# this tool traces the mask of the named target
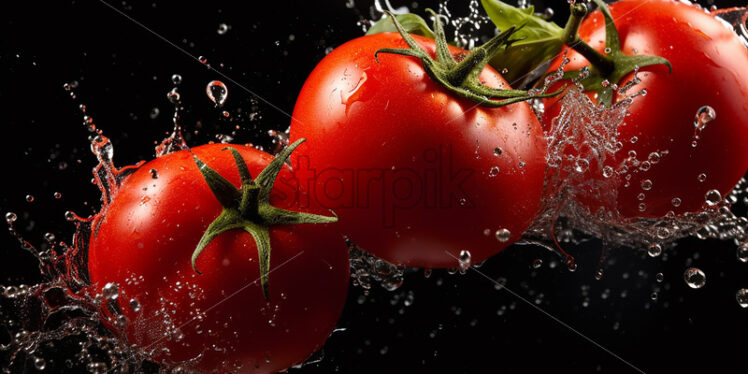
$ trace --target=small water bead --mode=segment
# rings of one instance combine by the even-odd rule
[[[602,168],[603,177],[608,178],[612,177],[614,174],[614,169],[610,166],[606,166]]]
[[[748,308],[748,289],[744,288],[740,289],[736,292],[736,299],[741,308]]]
[[[199,56],[198,58],[199,62],[203,63],[201,64],[206,64],[207,62],[207,57],[203,56]]]
[[[722,200],[721,194],[718,190],[714,189],[712,189],[705,194],[705,200],[707,205],[711,207],[718,205]]]
[[[223,35],[227,33],[229,29],[229,27],[227,24],[223,23],[222,23],[218,25],[217,31],[218,35]]]
[[[748,242],[744,242],[746,243],[742,243],[739,247],[738,245],[737,252],[736,252],[738,260],[744,263],[748,262]]]
[[[206,87],[206,93],[210,100],[214,102],[217,107],[221,107],[225,102],[228,95],[228,90],[226,86],[223,82],[217,80],[213,80],[208,83]]]
[[[503,151],[501,147],[496,147],[494,150],[494,154],[495,156],[499,156],[501,155]]]
[[[500,242],[506,242],[510,239],[511,235],[511,232],[507,229],[503,228],[498,230],[495,233],[496,239]]]
[[[34,199],[35,199],[33,195],[29,194],[25,196],[25,198],[28,203],[29,201],[29,203],[34,201]]]
[[[175,87],[172,90],[167,93],[167,98],[172,104],[176,104],[180,102],[181,98],[181,96]]]
[[[574,170],[579,173],[583,173],[588,170],[589,166],[589,162],[588,160],[583,158],[578,158],[575,162]]]
[[[650,257],[657,257],[661,255],[662,253],[662,246],[659,244],[654,243],[650,245],[647,252]]]
[[[173,74],[171,78],[171,80],[174,85],[178,85],[181,84],[182,80],[182,76],[178,74]]]
[[[697,134],[704,130],[707,124],[713,121],[716,117],[716,111],[712,107],[708,106],[703,106],[699,108],[696,114],[694,121],[694,126]]]
[[[656,301],[657,300],[659,295],[658,294],[656,291],[654,291],[650,294],[650,298],[652,301]]]
[[[114,300],[118,297],[119,293],[118,289],[118,285],[117,283],[109,282],[102,289],[102,296],[107,299],[110,300]]]
[[[498,175],[500,171],[499,167],[497,166],[495,166],[491,168],[488,175],[490,177],[494,177]]]
[[[704,182],[706,180],[707,176],[705,173],[702,173],[697,176],[697,180],[700,182]]]
[[[681,205],[682,201],[680,198],[676,197],[671,200],[671,204],[675,207],[677,207]]]
[[[656,280],[658,283],[662,283],[664,280],[664,274],[660,272],[656,274]]]
[[[60,199],[62,198],[62,194],[59,192],[54,192],[53,197],[56,199]],[[111,159],[111,156],[110,157]]]
[[[74,212],[70,211],[66,211],[64,214],[64,218],[68,221],[74,221],[76,220],[76,216]]]
[[[706,281],[706,277],[705,273],[701,270],[694,267],[692,267],[687,269],[684,273],[684,279],[686,283],[690,288],[697,289],[701,288],[705,285]]]
[[[45,370],[46,366],[46,362],[43,358],[37,357],[34,360],[34,365],[35,369],[40,370],[40,371]]]
[[[642,171],[648,171],[651,167],[651,163],[648,161],[643,161],[640,165],[639,169]]]
[[[5,218],[7,223],[10,224],[16,221],[17,219],[17,215],[13,212],[8,212],[7,214],[6,212]]]
[[[466,270],[470,267],[471,263],[471,255],[469,251],[465,250],[461,250],[458,260],[459,268],[461,273],[465,273]]]
[[[641,203],[638,205],[638,209],[640,212],[644,212],[646,209],[646,205],[645,203]]]
[[[661,159],[661,154],[658,152],[653,152],[649,154],[648,160],[651,164],[655,164],[659,162]]]

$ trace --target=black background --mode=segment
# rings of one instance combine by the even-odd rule
[[[180,91],[187,110],[183,122],[188,131],[203,128],[188,138],[189,145],[204,143],[240,124],[235,142],[271,145],[267,129],[285,130],[290,120],[284,113],[254,99],[253,95],[206,68],[194,58],[206,55],[209,64],[289,114],[305,78],[328,49],[362,34],[356,21],[369,14],[369,1],[357,0],[351,9],[344,0],[312,1],[239,2],[109,1],[111,5],[191,54],[192,58],[99,1],[3,1],[0,9],[0,126],[3,132],[0,186],[0,211],[19,213],[19,227],[29,241],[40,243],[44,232],[54,232],[58,238],[69,242],[73,227],[62,216],[67,209],[87,217],[97,208],[99,193],[89,181],[95,160],[90,152],[77,104],[85,103],[97,126],[114,141],[116,164],[122,166],[153,157],[153,145],[171,129],[171,105],[166,98],[174,72],[183,75]],[[622,250],[611,253],[603,280],[592,278],[601,245],[594,241],[569,250],[578,258],[579,268],[574,274],[560,268],[554,255],[538,247],[511,247],[477,269],[493,279],[506,278],[508,288],[534,303],[540,295],[539,307],[611,352],[648,373],[703,369],[742,372],[748,371],[748,309],[740,309],[735,300],[736,289],[748,286],[747,265],[736,261],[734,244],[688,239],[659,259],[648,258],[643,250]],[[616,373],[637,372],[624,362],[507,292],[495,289],[493,283],[474,271],[459,276],[436,270],[428,280],[419,272],[408,274],[402,288],[391,293],[375,286],[366,297],[361,288],[351,287],[348,304],[338,325],[347,330],[334,333],[326,344],[323,359],[294,373],[382,373],[425,372],[454,373],[567,371]],[[40,279],[34,260],[8,234],[0,237],[0,284],[36,283]],[[204,94],[207,81],[222,79],[230,88],[225,110],[232,112],[232,120],[223,119]],[[692,291],[683,280],[683,271],[693,265],[707,273],[706,287]],[[565,0],[553,4],[557,23],[564,24]],[[451,0],[450,7],[455,14],[466,13],[467,1]],[[78,101],[73,101],[62,85],[76,80]],[[415,12],[437,6],[435,2],[419,1]],[[231,26],[225,35],[216,33],[220,22]],[[537,258],[544,262],[538,270],[529,265]],[[657,272],[665,274],[663,284],[654,279]],[[259,115],[255,120],[246,115],[255,108]],[[660,295],[655,302],[649,298],[654,290]],[[393,0],[395,6],[413,3]],[[27,193],[36,199],[26,203]],[[153,108],[161,112],[152,119]]]

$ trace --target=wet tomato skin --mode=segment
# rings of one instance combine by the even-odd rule
[[[605,164],[617,169],[632,150],[640,162],[646,161],[652,152],[662,153],[661,160],[646,170],[633,168],[628,188],[621,177],[615,208],[625,217],[661,217],[670,211],[679,214],[701,210],[706,193],[715,188],[724,196],[733,188],[748,168],[748,52],[731,30],[697,7],[670,0],[623,0],[610,5],[610,10],[619,32],[623,52],[627,54],[658,55],[672,63],[672,74],[665,65],[644,66],[639,73],[642,82],[630,89],[629,94],[646,89],[646,96],[636,98],[628,110],[629,114],[618,130],[623,147]],[[581,24],[579,36],[600,53],[604,53],[605,45],[604,21],[601,12],[595,11]],[[713,108],[717,116],[700,132],[697,146],[693,147],[696,114],[704,105]],[[547,130],[560,110],[559,99],[549,99],[546,103],[543,125]],[[569,50],[566,71],[576,70],[588,65],[588,61],[574,50]],[[610,203],[589,199],[584,203],[589,207],[597,207]],[[600,178],[600,166],[590,169],[593,178]],[[649,191],[641,187],[648,179],[653,183]],[[631,80],[634,74],[629,74],[618,85]],[[549,69],[556,70],[562,61],[558,60]],[[703,182],[698,180],[701,173],[707,175]],[[639,193],[644,193],[646,199],[638,200]],[[646,204],[643,212],[639,207],[640,202]]]
[[[456,268],[461,250],[470,252],[473,264],[482,261],[511,244],[526,230],[538,208],[543,184],[545,144],[540,124],[525,102],[498,108],[486,108],[448,92],[425,73],[420,60],[413,57],[381,53],[375,60],[375,52],[382,48],[408,48],[398,33],[383,33],[355,39],[335,49],[320,62],[308,78],[300,93],[294,111],[290,134],[292,140],[307,138],[306,147],[292,155],[295,173],[316,204],[333,209],[340,218],[339,227],[352,241],[364,249],[390,262],[415,267]],[[485,68],[479,78],[487,86],[509,88],[508,83],[492,68]],[[417,43],[433,56],[435,49],[433,40],[414,36]],[[512,234],[504,241],[497,241],[495,231],[506,228]],[[452,47],[453,56],[464,56],[466,51]]]
[[[268,302],[263,296],[260,286],[257,248],[251,235],[241,230],[233,230],[221,234],[208,245],[197,260],[198,275],[191,267],[190,257],[206,228],[221,211],[221,206],[210,190],[188,151],[179,151],[150,161],[125,178],[112,200],[94,220],[89,252],[89,271],[92,284],[99,290],[110,282],[118,282],[120,294],[115,300],[128,322],[125,335],[129,341],[152,353],[156,361],[186,362],[186,366],[202,372],[231,372],[272,373],[300,363],[321,346],[334,327],[346,298],[349,270],[346,246],[338,233],[329,225],[304,225],[274,226],[269,229],[272,248]],[[237,168],[225,144],[213,144],[191,148],[194,154],[236,186],[240,184]],[[282,208],[294,209],[298,192],[289,169],[283,168],[271,194],[271,204]],[[273,157],[265,153],[245,146],[231,146],[240,151],[253,176],[257,176]]]

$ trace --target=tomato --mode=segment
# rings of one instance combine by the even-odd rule
[[[389,262],[413,267],[456,268],[462,252],[464,266],[468,251],[473,264],[482,261],[514,242],[530,224],[538,208],[543,186],[545,142],[540,124],[528,104],[523,102],[497,108],[489,108],[454,94],[432,79],[424,70],[421,60],[415,57],[380,53],[377,60],[374,53],[383,48],[408,48],[402,36],[396,33],[383,33],[358,38],[338,47],[321,61],[307,79],[298,97],[290,130],[291,140],[307,138],[305,147],[292,155],[295,175],[311,197],[307,203],[333,209],[339,217],[338,228],[360,247]],[[480,82],[489,87],[508,89],[510,85],[492,68],[484,68],[479,76]],[[435,40],[412,36],[431,57],[435,55]],[[458,59],[465,56],[466,51],[450,47],[449,52]]]
[[[748,52],[733,32],[699,8],[676,1],[662,0],[623,0],[609,6],[620,36],[622,51],[628,55],[654,55],[667,59],[672,66],[672,73],[664,64],[642,67],[639,73],[640,82],[627,93],[646,90],[646,96],[637,97],[628,109],[628,115],[618,130],[617,138],[624,146],[603,164],[591,166],[588,174],[591,179],[602,179],[601,168],[607,165],[618,171],[634,153],[636,162],[628,163],[628,171],[620,175],[614,189],[617,199],[613,207],[624,217],[663,217],[670,211],[676,214],[698,211],[704,206],[707,192],[717,189],[723,198],[733,188],[748,168]],[[604,20],[600,11],[595,11],[583,22],[579,31],[580,37],[601,54],[606,49]],[[550,128],[552,120],[560,111],[559,98],[547,100],[543,123],[546,129]],[[570,48],[565,71],[577,70],[589,64],[584,57]],[[593,201],[600,191],[593,191],[582,199],[587,207],[607,206],[611,202]],[[705,125],[699,132],[695,127],[696,113],[702,113]],[[629,73],[619,82],[609,82],[622,85],[634,77]],[[551,71],[559,68],[560,60],[551,65]],[[654,152],[656,162],[646,162]],[[712,109],[716,117],[708,121]]]
[[[347,250],[343,238],[329,225],[289,225],[271,226],[268,231],[272,248],[266,300],[260,285],[260,270],[257,245],[251,234],[242,230],[225,231],[213,239],[197,257],[194,270],[189,259],[208,226],[223,210],[193,158],[193,154],[235,186],[239,186],[240,176],[236,164],[225,144],[211,144],[169,154],[148,162],[126,177],[112,199],[94,221],[89,249],[89,271],[92,284],[100,290],[112,281],[120,286],[115,304],[127,321],[124,337],[153,355],[156,361],[182,362],[189,368],[203,372],[240,372],[267,373],[280,371],[301,362],[321,346],[334,327],[345,302],[349,272]],[[286,167],[280,171],[279,182],[271,186],[270,205],[282,208],[296,207],[297,193],[290,170]],[[251,176],[258,176],[273,158],[253,148],[231,145],[245,161]]]

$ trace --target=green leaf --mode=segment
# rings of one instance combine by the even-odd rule
[[[406,14],[400,14],[395,16],[406,32],[422,36],[433,39],[435,38],[435,34],[428,25],[423,18],[415,14],[408,13]],[[389,17],[384,17],[378,21],[367,31],[366,35],[388,32],[396,32],[396,29]]]
[[[491,20],[499,30],[503,31],[513,26],[521,26],[513,35],[515,39],[520,39],[492,58],[489,64],[499,71],[506,69],[508,73],[501,73],[511,84],[522,80],[527,74],[545,62],[557,57],[564,45],[563,38],[564,29],[553,23],[535,15],[533,6],[523,9],[518,8],[497,0],[481,0],[483,7]]]

